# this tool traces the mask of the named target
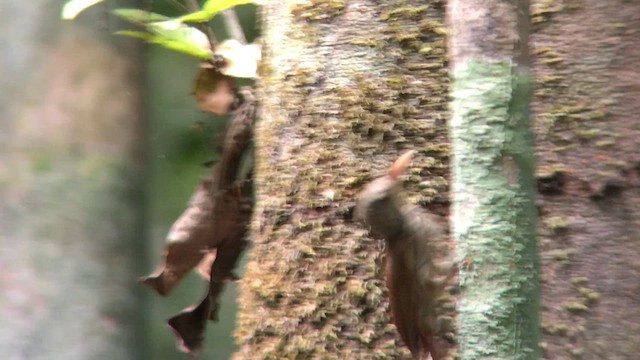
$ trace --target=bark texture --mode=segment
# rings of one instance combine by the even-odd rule
[[[265,49],[259,95],[262,112],[256,130],[256,203],[252,229],[253,245],[241,284],[239,321],[236,334],[241,346],[236,359],[286,359],[325,358],[329,359],[404,358],[410,357],[390,320],[386,292],[381,271],[383,242],[371,239],[364,228],[354,222],[351,215],[357,194],[368,181],[384,174],[385,170],[404,149],[417,149],[417,154],[406,179],[410,201],[446,213],[446,162],[449,151],[444,138],[447,96],[442,2],[400,1],[316,1],[274,2],[264,7],[263,20]]]
[[[262,118],[257,130],[257,205],[252,229],[254,242],[242,288],[237,336],[242,348],[235,358],[364,358],[409,356],[399,345],[397,334],[389,320],[379,266],[382,243],[368,238],[364,230],[351,222],[350,213],[354,196],[368,180],[379,177],[403,148],[419,149],[406,181],[408,199],[446,216],[448,143],[444,142],[448,84],[445,68],[442,2],[388,1],[381,4],[363,1],[313,1],[273,3],[264,9],[265,55],[261,85]],[[638,233],[639,218],[638,155],[640,92],[637,66],[639,59],[640,4],[630,1],[535,1],[531,4],[532,52],[535,79],[533,107],[535,120],[540,247],[542,262],[542,357],[549,359],[634,359],[640,351],[633,335],[640,331],[640,290],[637,279],[640,245]],[[504,39],[513,43],[506,50],[524,49],[513,32]],[[513,72],[500,65],[490,70],[507,76]],[[513,168],[509,158],[501,167]],[[492,40],[496,33],[479,41]]]
[[[142,204],[140,157],[140,106],[136,67],[139,52],[130,42],[114,44],[105,40],[112,37],[101,19],[105,11],[94,11],[82,16],[80,22],[91,21],[91,26],[84,27],[59,20],[61,2],[38,1],[22,2],[3,0],[0,4],[0,43],[4,44],[0,57],[0,120],[0,289],[0,346],[4,359],[140,359],[145,357],[140,300],[136,278],[143,270],[143,240],[140,236]]]
[[[640,3],[632,1],[568,1],[560,2],[538,1],[532,5],[533,24],[532,51],[534,55],[536,86],[533,107],[536,117],[540,219],[540,241],[543,269],[542,322],[544,359],[606,359],[617,360],[637,358],[640,350],[636,334],[640,333],[640,286],[638,279],[640,251],[640,157],[638,153],[640,141],[640,76],[636,68],[640,60]]]
[[[452,64],[452,116],[450,124],[452,147],[452,194],[453,204],[451,221],[460,269],[461,296],[458,305],[458,354],[461,359],[538,359],[538,335],[539,271],[535,232],[536,225],[533,138],[529,118],[531,87],[528,57],[528,1],[480,1],[452,0],[449,4],[450,35],[449,48]]]

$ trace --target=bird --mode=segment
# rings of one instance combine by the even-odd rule
[[[435,215],[424,212],[420,207],[407,203],[402,196],[402,183],[400,177],[408,166],[414,153],[410,151],[400,156],[388,169],[387,174],[368,183],[358,195],[354,216],[368,227],[370,235],[386,242],[385,274],[389,297],[389,303],[393,321],[403,341],[410,351],[414,360],[428,360],[430,355],[433,360],[442,360],[449,356],[451,345],[436,334],[443,331],[439,317],[439,307],[447,283],[451,278],[453,273],[453,265],[449,260],[440,261],[441,257],[448,258],[447,250],[443,250],[444,233],[441,227],[435,220]]]

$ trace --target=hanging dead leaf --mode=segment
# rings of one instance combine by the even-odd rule
[[[206,253],[198,264],[195,268],[195,270],[200,276],[208,281],[210,280],[210,275],[211,267],[214,261],[215,261],[217,249],[212,250],[207,252]]]
[[[214,170],[203,179],[192,196],[187,208],[170,229],[166,239],[167,245],[164,255],[164,264],[150,275],[142,279],[144,283],[150,286],[160,294],[164,296],[195,266],[200,263],[207,250],[213,248],[217,245],[213,235],[213,226]]]
[[[182,311],[167,321],[168,326],[171,328],[178,339],[180,350],[195,355],[200,350],[204,339],[204,332],[210,311],[210,303],[208,294],[204,300],[200,302],[197,306],[190,307]]]
[[[203,111],[210,112],[217,115],[222,115],[227,113],[234,99],[234,86],[233,79],[214,68],[208,63],[204,63],[205,65],[201,66],[200,70],[196,78],[194,86],[194,95],[199,108]]]
[[[244,195],[242,200],[220,202],[231,206],[225,206],[225,210],[233,214],[226,219],[233,220],[225,223],[222,228],[229,229],[224,233],[229,237],[222,242],[217,250],[206,255],[202,260],[201,267],[208,262],[212,265],[208,271],[209,279],[209,286],[207,292],[199,304],[191,306],[183,310],[175,316],[168,320],[168,325],[172,328],[178,339],[180,349],[191,354],[195,354],[200,350],[204,336],[207,320],[218,322],[219,297],[222,292],[227,281],[236,279],[233,270],[247,244],[245,237],[247,230],[247,226],[251,213],[246,207],[247,202],[252,200]],[[227,196],[236,196],[230,194]]]
[[[208,291],[199,304],[189,307],[167,321],[179,340],[181,349],[192,354],[197,353],[202,344],[207,319],[217,321],[218,299],[227,281],[236,279],[233,270],[247,243],[245,238],[252,209],[252,171],[251,152],[252,126],[255,110],[255,102],[251,88],[241,88],[237,94],[241,99],[225,132],[223,143],[223,151],[214,169],[203,180],[192,196],[189,206],[172,227],[167,238],[167,247],[164,253],[164,264],[150,276],[143,278],[144,282],[163,295],[167,294],[189,270],[197,265],[202,276],[209,278]],[[210,271],[201,269],[210,266]]]

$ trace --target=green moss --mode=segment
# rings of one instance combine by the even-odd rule
[[[536,178],[552,178],[558,176],[562,174],[567,170],[564,164],[556,163],[554,164],[547,164],[539,166],[536,170]]]
[[[571,347],[568,351],[571,356],[575,359],[581,359],[585,353],[585,349],[581,347]]]
[[[298,335],[294,335],[290,341],[291,345],[290,354],[295,356],[292,358],[307,358],[311,357],[314,353],[315,348],[314,343],[304,336]]]
[[[553,0],[540,0],[531,4],[530,8],[531,22],[534,24],[538,24],[546,22],[551,19],[552,15],[562,10],[562,2],[558,2]]]
[[[569,328],[569,330],[567,334],[568,337],[574,339],[581,334],[585,332],[585,330],[584,326],[579,324],[575,324]]]
[[[614,171],[604,170],[600,170],[595,172],[595,174],[599,177],[607,179],[615,178],[618,176],[618,172]]]
[[[555,146],[551,149],[555,152],[559,152],[557,153],[563,152],[572,151],[578,147],[578,145],[576,144],[567,144],[565,145]]]
[[[542,60],[539,61],[543,64],[550,65],[556,65],[564,62],[564,59],[560,57],[551,57],[547,58],[543,58]]]
[[[384,42],[381,38],[372,36],[370,37],[354,37],[347,40],[347,43],[353,45],[360,46],[364,46],[373,48],[377,48],[381,47],[384,43]]]
[[[438,35],[446,35],[447,31],[445,25],[438,19],[424,19],[419,22],[418,27],[421,30],[419,31],[427,33],[430,32],[434,33]]]
[[[616,144],[615,140],[607,139],[603,139],[605,140],[600,140],[595,142],[595,146],[599,148],[611,147],[612,146]]]
[[[543,321],[541,324],[541,330],[546,334],[556,336],[566,336],[569,330],[570,326],[564,323],[547,321]]]
[[[591,304],[596,302],[599,299],[600,295],[599,293],[589,288],[585,287],[580,287],[579,289],[578,287],[578,292],[582,295],[587,303],[587,304]]]
[[[583,8],[583,1],[585,0],[565,0],[563,1],[564,9],[567,10],[572,11],[577,10]]]
[[[600,129],[594,129],[588,129],[582,130],[577,132],[579,138],[586,140],[588,140],[592,139],[596,137],[602,133]]]
[[[359,176],[351,176],[347,177],[343,180],[342,180],[340,184],[344,185],[344,187],[349,188],[360,188],[369,178],[367,174],[363,174]]]
[[[571,279],[571,283],[575,285],[583,284],[588,282],[589,280],[589,278],[585,277],[574,277],[572,278]]]
[[[418,6],[408,6],[394,7],[390,7],[390,10],[385,11],[379,16],[380,20],[387,21],[393,19],[411,19],[418,20],[422,18],[424,13],[429,9],[429,5],[422,5]]]
[[[555,51],[553,48],[544,46],[539,46],[541,47],[536,47],[532,49],[532,54],[537,56],[544,55],[550,53],[554,53],[555,55]]]
[[[545,353],[549,347],[548,343],[546,342],[539,342],[539,346],[541,350],[542,350],[544,354]]]
[[[558,250],[553,250],[546,253],[546,255],[553,259],[554,260],[563,263],[568,263],[569,259],[569,253],[567,250],[557,249]]]
[[[585,121],[597,120],[601,120],[605,118],[608,114],[602,111],[592,110],[588,110],[584,112],[571,114],[569,115],[572,120]]]
[[[401,88],[407,85],[408,83],[408,78],[405,76],[401,74],[396,74],[398,75],[391,75],[384,78],[384,82],[389,86],[393,88]]]
[[[567,218],[563,216],[553,216],[549,217],[546,217],[543,221],[546,227],[547,226],[552,232],[552,233],[556,234],[563,230],[567,228],[569,224],[569,222]]]
[[[588,311],[588,306],[583,303],[584,302],[578,301],[567,301],[562,304],[562,307],[569,312],[575,314],[580,314]]]
[[[536,54],[536,61],[542,64],[549,65],[556,65],[564,62],[564,59],[558,52],[551,48],[543,47],[534,51]],[[556,73],[549,74],[543,73],[538,76],[540,80],[547,80],[547,86],[550,81],[557,83],[562,80],[564,80],[564,76]]]
[[[296,2],[290,6],[290,10],[294,17],[303,20],[311,21],[328,20],[340,14],[344,8],[347,0],[307,0],[303,2]]]
[[[540,83],[545,84],[547,87],[549,83],[558,83],[564,80],[565,78],[564,76],[557,74],[548,74],[544,75],[540,75],[536,80]]]
[[[420,52],[418,53],[425,55],[431,53],[433,51],[433,47],[428,45],[423,45],[418,51]]]

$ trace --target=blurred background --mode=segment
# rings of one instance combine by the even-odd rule
[[[164,322],[168,317],[199,300],[205,290],[205,282],[192,273],[165,299],[139,283],[138,278],[152,271],[160,262],[166,232],[183,210],[200,177],[208,170],[202,164],[216,157],[218,136],[227,119],[200,112],[190,94],[198,59],[111,34],[128,26],[108,13],[116,7],[145,7],[170,16],[184,13],[179,1],[111,1],[91,8],[71,22],[59,19],[63,0],[21,2],[0,0],[0,173],[0,348],[5,359],[187,359],[186,355],[177,350],[175,338]],[[234,349],[232,333],[235,319],[235,284],[229,284],[223,297],[219,323],[209,323],[201,359],[227,359]],[[255,6],[245,5],[236,8],[249,42],[255,38]],[[227,37],[220,18],[212,20],[218,40]]]

